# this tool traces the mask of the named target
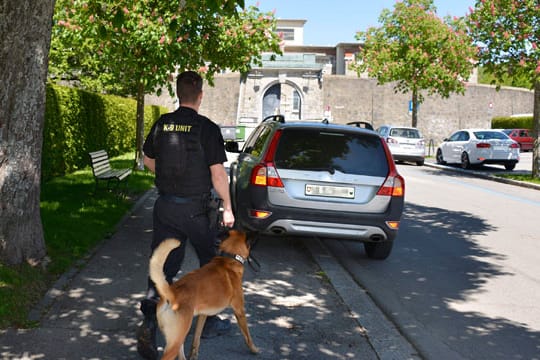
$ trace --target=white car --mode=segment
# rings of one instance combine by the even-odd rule
[[[377,129],[377,131],[383,139],[384,138],[390,150],[395,161],[406,161],[415,162],[418,166],[422,166],[424,164],[425,156],[425,142],[422,135],[418,129],[411,127],[384,125]]]
[[[436,163],[443,164],[449,163],[460,164],[462,168],[467,169],[477,165],[488,164],[497,164],[504,165],[505,169],[510,170],[514,169],[520,158],[520,151],[519,144],[515,141],[511,139],[502,131],[489,129],[463,129],[455,132],[448,138],[443,140],[436,152]]]

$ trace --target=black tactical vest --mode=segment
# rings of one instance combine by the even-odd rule
[[[211,178],[210,171],[205,158],[201,140],[201,124],[197,114],[179,116],[178,111],[174,113],[163,115],[155,131],[154,140],[156,174],[155,183],[160,193],[182,197],[191,197],[210,192],[211,186]]]

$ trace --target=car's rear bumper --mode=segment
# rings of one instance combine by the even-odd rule
[[[513,163],[517,164],[519,161],[519,159],[485,159],[480,161],[479,162],[479,163],[484,164],[494,164],[503,165],[511,163]]]
[[[255,210],[263,210],[272,213],[267,218],[261,219],[250,216],[250,212],[253,208],[237,209],[237,222],[242,226],[250,230],[262,233],[277,235],[315,236],[330,237],[360,241],[377,241],[394,240],[399,230],[388,227],[387,221],[400,221],[403,205],[403,199],[397,199],[392,201],[391,205],[385,213],[375,214],[367,214],[344,212],[334,212],[300,208],[265,206],[256,206]]]
[[[301,220],[285,219],[278,219],[272,223],[266,228],[265,232],[275,235],[289,234],[311,236],[309,235],[318,236],[342,238],[369,239],[374,241],[386,239],[388,237],[382,229],[376,226],[348,224],[323,222],[318,222]]]
[[[392,154],[393,157],[395,161],[404,161],[415,162],[424,161],[425,157],[424,155],[420,155],[400,154]]]

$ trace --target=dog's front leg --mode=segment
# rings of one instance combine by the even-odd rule
[[[244,337],[246,343],[251,352],[255,354],[259,353],[259,349],[255,346],[251,337],[247,323],[247,320],[245,311],[243,294],[242,294],[231,302],[231,306],[236,318],[240,329]]]
[[[204,326],[205,323],[207,318],[207,315],[200,314],[198,317],[194,334],[193,339],[192,346],[190,351],[189,358],[191,360],[197,360],[199,354],[200,340]]]

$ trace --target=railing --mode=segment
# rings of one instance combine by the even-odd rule
[[[432,152],[431,152],[433,149],[433,154],[435,154],[435,149],[434,140],[432,139],[430,139],[428,143],[428,152],[427,157],[432,156]]]

